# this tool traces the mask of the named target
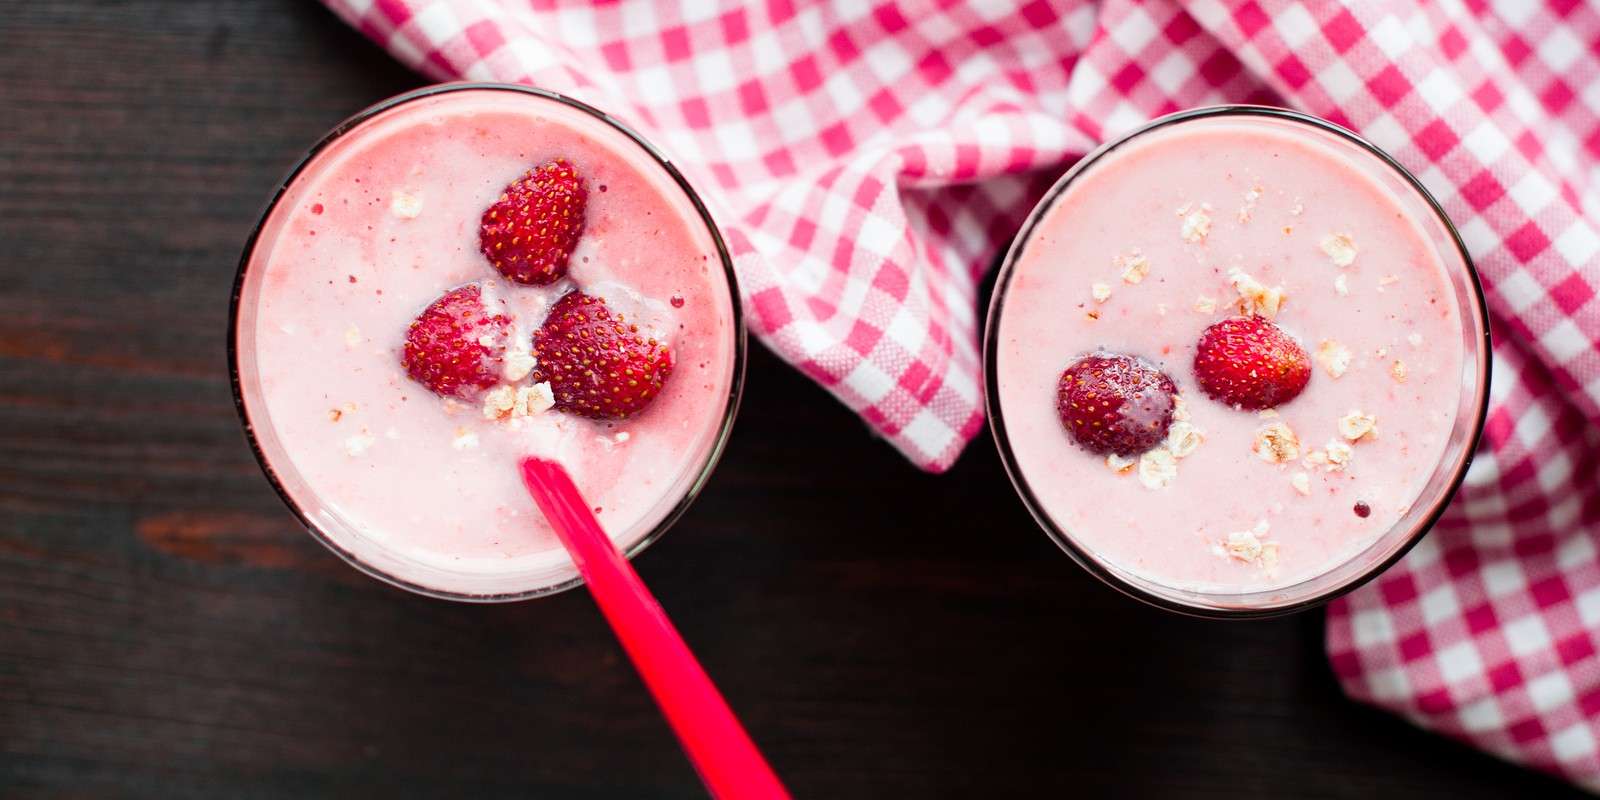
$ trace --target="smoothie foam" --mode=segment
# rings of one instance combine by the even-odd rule
[[[1248,593],[1288,586],[1337,568],[1364,550],[1410,512],[1444,456],[1456,418],[1464,377],[1463,312],[1449,276],[1466,268],[1457,252],[1440,248],[1392,187],[1351,164],[1353,158],[1377,159],[1308,126],[1270,119],[1211,116],[1151,130],[1107,153],[1079,174],[1038,220],[1014,261],[993,335],[998,403],[1017,468],[1041,511],[1067,536],[1112,566],[1164,586],[1205,593]],[[1128,464],[1084,451],[1065,433],[1053,399],[1062,370],[1080,356],[1102,350],[1136,356],[1156,365],[1176,382],[1189,441],[1167,448],[1180,456],[1148,468],[1137,456]],[[1259,414],[1214,401],[1197,387],[1192,365],[1202,330],[1241,311],[1265,314],[1317,356],[1312,377],[1299,397]],[[1295,447],[1276,450],[1268,430],[1292,432]]]
[[[512,90],[460,89],[408,100],[366,119],[315,154],[271,212],[249,261],[238,320],[240,376],[246,407],[265,456],[294,504],[342,551],[378,571],[427,589],[475,595],[527,592],[549,587],[575,576],[569,558],[520,483],[516,460],[532,453],[563,462],[617,543],[625,548],[651,532],[701,479],[731,415],[740,334],[724,263],[712,232],[686,193],[644,147],[601,119],[559,102]],[[480,284],[487,305],[513,318],[513,338],[525,343],[557,298],[575,287],[598,297],[673,350],[675,370],[651,405],[632,418],[603,422],[551,411],[510,420],[489,418],[472,402],[440,398],[407,378],[398,356],[407,325],[444,291],[469,283]],[[588,185],[587,224],[565,280],[544,288],[511,284],[479,252],[479,217],[511,182],[531,167],[558,158],[573,163]]]

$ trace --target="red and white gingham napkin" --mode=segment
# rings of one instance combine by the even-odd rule
[[[671,155],[706,198],[731,244],[753,330],[767,345],[828,388],[920,467],[943,471],[981,427],[976,283],[1042,191],[1071,160],[1103,140],[1170,110],[1223,102],[1259,102],[1299,108],[1356,129],[1406,163],[1440,199],[1458,224],[1484,279],[1496,330],[1493,403],[1483,448],[1458,498],[1432,535],[1382,579],[1330,607],[1327,648],[1348,693],[1510,759],[1600,789],[1600,412],[1600,236],[1582,214],[1600,209],[1600,15],[1581,0],[1286,2],[1231,0],[995,3],[981,9],[957,0],[807,4],[792,0],[739,3],[567,2],[548,0],[327,0],[337,12],[406,63],[432,76],[530,83],[573,94],[628,120]]]

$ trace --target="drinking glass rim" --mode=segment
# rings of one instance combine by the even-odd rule
[[[478,90],[517,92],[564,105],[600,120],[643,149],[668,175],[684,194],[709,233],[728,284],[734,342],[732,376],[719,427],[704,460],[680,500],[648,532],[622,550],[625,558],[632,559],[661,537],[684,514],[703,489],[725,450],[738,409],[747,365],[747,329],[735,271],[724,238],[704,202],[668,156],[630,126],[590,104],[551,90],[523,85],[493,82],[453,82],[426,86],[398,94],[367,107],[338,123],[302,154],[277,183],[245,241],[232,288],[226,348],[234,405],[247,441],[260,469],[283,503],[314,538],[355,569],[382,582],[427,597],[471,603],[512,602],[557,594],[584,583],[580,575],[555,584],[524,591],[478,594],[429,587],[380,570],[341,547],[316,524],[288,492],[262,448],[244,398],[239,361],[239,327],[242,296],[250,263],[265,225],[295,180],[326,148],[367,121],[404,104],[452,92]]]
[[[1492,365],[1489,317],[1481,280],[1457,228],[1437,200],[1415,176],[1388,153],[1351,130],[1330,121],[1290,109],[1250,104],[1225,104],[1190,109],[1161,116],[1093,149],[1064,172],[1037,202],[1017,232],[1001,262],[986,315],[983,348],[984,400],[991,433],[1008,477],[1033,519],[1066,554],[1098,579],[1126,595],[1158,608],[1189,616],[1217,619],[1249,619],[1285,616],[1326,604],[1374,579],[1407,554],[1436,523],[1463,482],[1478,448],[1487,416]],[[1060,529],[1044,510],[1020,469],[1010,444],[998,398],[998,321],[1017,259],[1042,218],[1080,175],[1106,155],[1147,133],[1185,122],[1220,117],[1261,117],[1305,125],[1353,143],[1395,172],[1425,203],[1445,229],[1461,257],[1470,289],[1470,310],[1483,332],[1476,354],[1478,368],[1474,402],[1475,412],[1467,442],[1456,470],[1423,519],[1392,554],[1370,568],[1329,589],[1289,604],[1255,608],[1193,605],[1145,590],[1116,574]],[[1238,600],[1289,592],[1330,573],[1322,572],[1287,586],[1251,592],[1215,593],[1214,597]],[[1375,546],[1388,535],[1383,534],[1367,547]],[[1342,564],[1361,556],[1358,552]]]

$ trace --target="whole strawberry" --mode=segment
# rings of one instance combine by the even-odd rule
[[[1067,431],[1080,446],[1096,454],[1138,455],[1161,444],[1166,437],[1174,413],[1176,386],[1170,378],[1148,362],[1123,354],[1097,353],[1078,359],[1063,372],[1058,382],[1057,411]]]
[[[1221,402],[1248,410],[1260,410],[1285,404],[1298,396],[1310,380],[1312,369],[1309,355],[1296,340],[1272,322],[1260,316],[1230,318],[1216,323],[1203,330],[1198,342],[1194,365],[1197,383],[1207,395]]]
[[[569,259],[582,233],[586,211],[587,191],[576,169],[564,159],[556,159],[530,170],[507,187],[498,200],[485,211],[480,222],[480,247],[483,254],[498,271],[518,284],[545,285],[555,282],[567,273]]]
[[[674,361],[667,347],[640,333],[637,326],[628,323],[622,314],[612,314],[604,299],[574,291],[560,298],[533,337],[533,354],[536,360],[533,381],[550,383],[557,410],[592,418],[619,419],[638,413],[652,402],[671,373]]]
[[[441,396],[468,398],[498,383],[510,321],[505,315],[489,313],[483,302],[480,286],[468,284],[449,291],[431,303],[408,327],[401,354],[402,365],[411,378]]]

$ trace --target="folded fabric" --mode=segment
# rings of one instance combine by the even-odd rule
[[[1600,205],[1600,13],[1578,0],[1305,3],[1235,0],[996,3],[987,8],[952,2],[750,3],[559,2],[555,0],[327,0],[334,10],[401,60],[433,77],[529,83],[573,94],[629,122],[669,153],[704,195],[730,243],[753,331],[766,345],[827,388],[921,468],[943,471],[982,427],[977,284],[1036,199],[1066,165],[1098,143],[1163,113],[1198,105],[1250,101],[1298,108],[1356,129],[1415,171],[1455,219],[1484,279],[1496,333],[1492,406],[1484,445],[1460,495],[1435,530],[1399,566],[1329,609],[1328,647],[1335,670],[1349,694],[1508,758],[1600,789],[1600,656],[1593,631],[1600,622],[1600,331],[1600,237],[1582,215]]]

